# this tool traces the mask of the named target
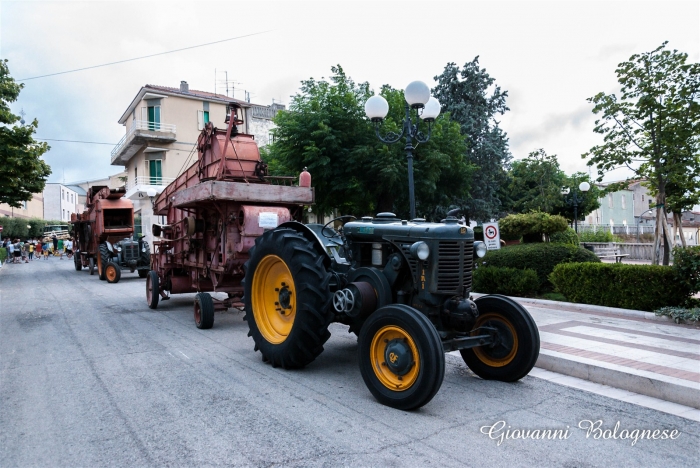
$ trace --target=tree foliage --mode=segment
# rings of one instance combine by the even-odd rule
[[[475,167],[470,179],[471,197],[462,201],[460,205],[465,211],[468,219],[487,221],[498,215],[502,208],[498,190],[506,181],[506,171],[508,162],[511,158],[507,136],[500,128],[496,118],[509,110],[505,103],[508,93],[495,84],[495,80],[479,65],[478,56],[460,68],[454,63],[448,63],[442,73],[434,78],[438,83],[432,92],[442,105],[442,111],[451,113],[451,118],[459,123],[467,145],[466,157],[469,164]]]
[[[339,65],[333,68],[329,79],[303,81],[300,91],[292,99],[289,111],[279,113],[275,119],[275,140],[262,155],[273,173],[280,174],[297,173],[306,166],[312,175],[316,194],[315,211],[326,214],[337,208],[340,212],[358,215],[371,215],[381,211],[393,211],[404,218],[408,216],[408,185],[406,153],[401,141],[393,145],[385,145],[378,140],[373,127],[364,115],[364,103],[372,94],[368,83],[355,83]],[[414,172],[417,215],[440,216],[438,206],[449,206],[468,197],[470,168],[464,159],[465,145],[457,124],[451,121],[448,115],[441,115],[432,125],[432,134],[428,143],[417,146],[414,152]],[[389,102],[390,110],[380,132],[400,132],[405,113],[403,92],[385,85],[380,92]]]
[[[700,63],[686,63],[688,54],[667,50],[665,41],[661,46],[651,52],[633,55],[628,61],[619,64],[616,70],[617,78],[620,85],[620,95],[600,93],[588,100],[595,105],[593,112],[600,115],[593,130],[604,137],[604,143],[594,147],[582,157],[589,158],[588,165],[597,165],[600,181],[606,171],[619,167],[628,167],[636,177],[646,179],[651,192],[656,195],[657,207],[657,228],[655,238],[654,263],[659,263],[660,247],[664,246],[664,264],[668,264],[672,242],[666,219],[668,209],[666,196],[690,193],[697,190],[700,173]]]
[[[38,127],[38,122],[35,118],[29,125],[14,125],[20,120],[19,116],[12,114],[8,104],[16,101],[24,84],[18,84],[10,75],[7,60],[0,60],[0,203],[6,203],[13,207],[21,207],[21,202],[30,200],[33,193],[42,192],[45,186],[46,180],[51,173],[51,168],[40,158],[50,147],[44,142],[40,143],[34,140],[33,136]]]
[[[579,184],[585,181],[591,183],[589,176],[583,173],[576,173],[569,177],[561,169],[556,155],[548,155],[542,148],[530,153],[526,159],[513,161],[508,172],[508,182],[506,186],[507,199],[504,199],[504,210],[513,213],[526,213],[532,211],[539,211],[560,215],[573,222],[574,218],[573,197],[575,191],[580,200],[577,204],[577,213],[578,219],[582,219],[588,214],[599,207],[600,190],[592,183],[589,192],[581,192],[578,188]],[[568,188],[572,191],[567,195],[561,194],[562,188]]]
[[[507,216],[499,220],[499,226],[503,235],[513,237],[522,237],[524,242],[541,242],[554,233],[566,231],[568,224],[564,217],[537,211],[534,211],[529,213],[513,214]]]

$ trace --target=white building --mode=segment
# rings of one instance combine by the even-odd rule
[[[80,203],[79,196],[80,194],[77,188],[58,183],[47,183],[43,192],[44,209],[43,212],[43,219],[48,220],[59,220],[69,222],[71,218],[71,213],[81,213],[84,209],[84,204]]]

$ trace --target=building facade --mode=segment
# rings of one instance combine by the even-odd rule
[[[589,225],[613,230],[616,226],[628,230],[629,226],[635,227],[636,223],[635,215],[637,210],[635,200],[635,190],[626,189],[606,194],[604,197],[599,199],[600,207],[589,214],[586,218],[586,223]],[[606,184],[598,184],[599,189],[604,189]]]
[[[270,142],[270,131],[274,126],[272,119],[284,106],[277,104],[262,106],[221,95],[202,91],[190,90],[186,82],[182,81],[179,88],[148,85],[142,87],[119,119],[126,130],[125,135],[112,151],[110,164],[125,167],[127,197],[134,202],[135,218],[141,234],[145,235],[148,241],[152,240],[151,227],[153,223],[162,224],[165,220],[153,216],[152,199],[180,174],[197,161],[196,142],[201,131],[206,123],[211,122],[217,127],[224,128],[228,103],[237,102],[244,110],[244,123],[238,127],[239,132],[252,134],[260,147]]]
[[[46,220],[59,220],[69,222],[73,213],[81,213],[84,209],[84,204],[79,201],[79,191],[74,187],[58,183],[47,183],[43,192],[43,214],[42,218]]]
[[[36,194],[32,194],[31,200],[23,202],[21,207],[12,207],[7,204],[0,204],[0,216],[23,218],[43,218],[44,204],[43,194],[41,192]]]

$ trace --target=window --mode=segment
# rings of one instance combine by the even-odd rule
[[[62,200],[65,200],[65,194],[64,190],[61,190]]]
[[[134,214],[134,238],[138,238],[138,236],[142,234],[142,220],[141,213],[139,212]]]
[[[155,106],[142,107],[142,120],[149,122],[148,123],[148,130],[159,130],[161,121],[161,106],[157,105]]]
[[[27,202],[28,201],[23,201],[22,204],[22,208],[23,210],[27,210],[28,207]]]
[[[609,208],[613,208],[613,194],[611,193],[609,194],[608,195],[608,200]]]
[[[626,209],[626,197],[625,195],[621,195],[621,207],[623,210]]]
[[[162,160],[151,160],[147,161],[149,173],[149,185],[162,185]]]
[[[138,169],[139,168],[135,167],[135,174],[134,178],[135,184],[136,184],[140,183],[138,181]]]
[[[65,220],[66,216],[65,214],[65,210],[62,210],[62,220]]]
[[[642,193],[641,197],[642,203],[644,200],[644,196]]]
[[[200,130],[204,129],[204,127],[209,121],[209,111],[205,110],[203,111],[197,111],[197,117],[198,129]]]
[[[649,200],[649,208],[652,208],[652,200]]]

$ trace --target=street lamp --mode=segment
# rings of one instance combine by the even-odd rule
[[[647,212],[651,212],[655,210],[657,208],[651,208],[641,213],[637,219],[636,226],[636,231],[637,243],[640,243],[640,239],[639,230],[640,225],[643,215],[647,213]]]
[[[567,201],[568,204],[573,205],[574,211],[574,217],[575,231],[577,234],[577,214],[578,204],[584,201],[584,197],[574,188],[573,192]],[[578,189],[582,194],[590,190],[590,185],[588,182],[584,181],[578,185]],[[566,196],[570,193],[570,189],[567,187],[563,187],[561,191],[562,195]]]
[[[392,144],[405,137],[406,143],[405,148],[408,165],[408,178],[411,220],[416,218],[413,171],[413,152],[416,148],[412,145],[414,139],[419,143],[428,143],[431,133],[431,125],[440,113],[441,106],[438,100],[431,96],[429,87],[421,81],[413,81],[404,89],[405,103],[405,115],[401,133],[389,132],[383,138],[380,134],[379,129],[389,110],[389,105],[385,98],[379,95],[372,96],[365,102],[365,111],[367,116],[374,124],[376,134],[379,140],[387,144]],[[428,135],[424,134],[418,130],[418,116],[428,124]],[[411,110],[415,110],[412,116]]]

